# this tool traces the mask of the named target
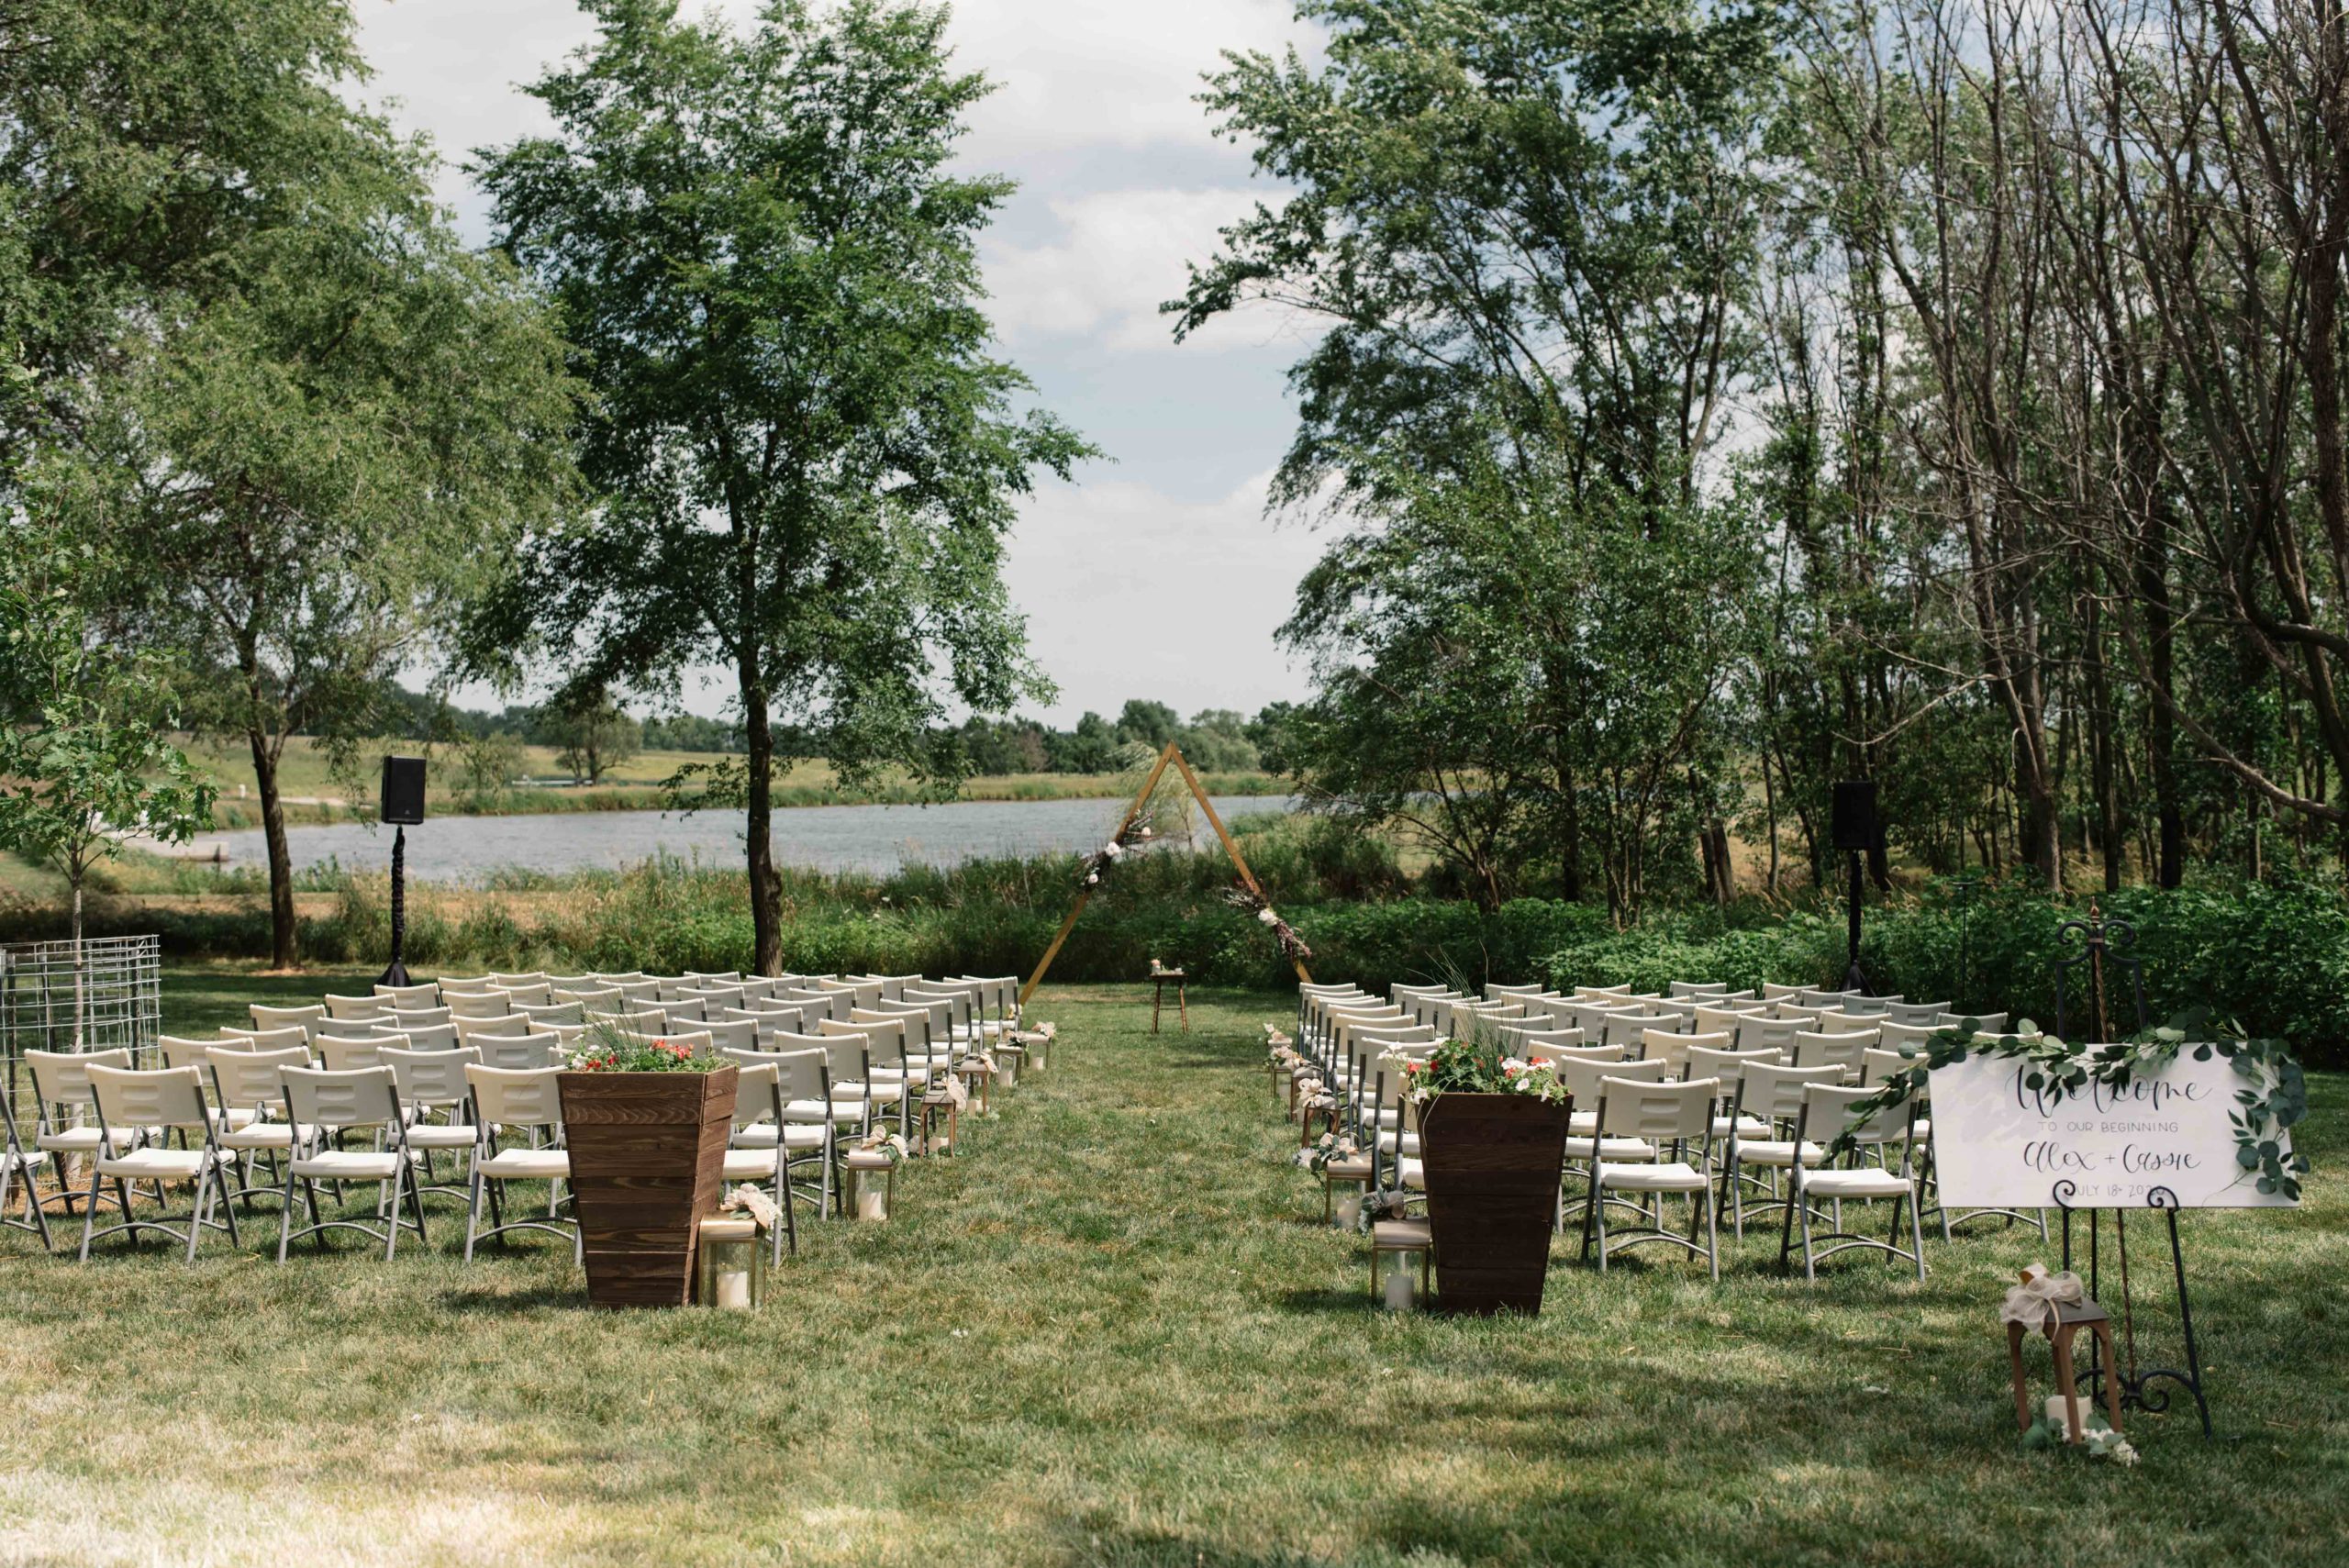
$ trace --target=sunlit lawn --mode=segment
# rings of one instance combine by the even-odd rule
[[[276,1267],[266,1219],[234,1258],[217,1242],[192,1272],[160,1250],[109,1246],[86,1268],[0,1236],[0,1561],[31,1562],[462,1562],[1054,1564],[1912,1563],[2341,1563],[2349,1554],[2348,1206],[2339,1076],[2318,1084],[2311,1202],[2298,1214],[2189,1216],[2188,1242],[2221,1440],[2206,1445],[2188,1416],[2134,1422],[2144,1462],[2132,1472],[2016,1450],[1997,1301],[2016,1268],[2052,1251],[2021,1231],[1933,1248],[1923,1288],[1874,1260],[1839,1260],[1816,1287],[1775,1272],[1775,1240],[1749,1239],[1710,1286],[1700,1267],[1656,1254],[1599,1277],[1558,1255],[1540,1318],[1467,1322],[1371,1310],[1359,1243],[1321,1227],[1319,1190],[1286,1162],[1296,1138],[1273,1111],[1256,1026],[1289,1002],[1227,993],[1197,1002],[1193,1034],[1149,1036],[1147,996],[1092,987],[1048,993],[1040,1010],[1063,1025],[1052,1072],[1022,1084],[956,1158],[911,1169],[890,1228],[818,1227],[759,1317],[590,1314],[563,1247],[536,1240],[462,1267],[458,1218],[437,1208],[433,1243],[390,1264],[350,1243]],[[217,1023],[249,996],[311,993],[362,976],[268,980],[195,971],[173,977],[166,1027]],[[2147,1359],[2170,1359],[2176,1343],[2150,1226],[2132,1231]]]

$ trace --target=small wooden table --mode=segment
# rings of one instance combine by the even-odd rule
[[[1155,983],[1152,1031],[1152,1035],[1160,1032],[1160,1019],[1164,986],[1170,983],[1176,984],[1181,1032],[1187,1032],[1186,975],[1183,970],[1153,967],[1151,976]]]
[[[2068,1441],[2076,1443],[2082,1440],[2081,1406],[2075,1378],[2074,1339],[2080,1328],[2088,1328],[2101,1352],[2108,1420],[2115,1433],[2121,1430],[2120,1378],[2114,1365],[2110,1319],[2106,1310],[2091,1300],[2076,1305],[2059,1305],[2041,1329],[2052,1347],[2057,1393],[2065,1400]],[[2026,1334],[2025,1325],[2014,1321],[2008,1324],[2010,1367],[2019,1426],[2027,1431],[2032,1424],[2032,1412],[2028,1395],[2021,1350]]]

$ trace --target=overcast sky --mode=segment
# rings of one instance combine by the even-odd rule
[[[1254,708],[1303,692],[1305,682],[1271,639],[1319,542],[1295,522],[1276,528],[1261,512],[1267,480],[1292,428],[1282,373],[1302,347],[1297,328],[1273,317],[1234,318],[1177,348],[1156,307],[1182,289],[1185,261],[1211,252],[1217,228],[1278,190],[1252,178],[1245,150],[1217,139],[1195,95],[1222,50],[1275,50],[1305,38],[1286,0],[956,0],[952,28],[960,66],[983,71],[998,89],[975,113],[963,162],[1016,178],[1020,187],[984,244],[986,277],[1005,351],[1036,381],[1044,402],[1108,454],[1030,502],[1011,544],[1008,578],[1015,602],[1030,616],[1033,652],[1062,693],[1046,715],[1064,726],[1087,707],[1111,714],[1130,695],[1167,701],[1186,715],[1205,707]],[[455,166],[473,149],[543,128],[544,116],[517,87],[585,41],[592,31],[573,0],[356,0],[363,49],[376,74],[366,91],[408,127],[429,133],[449,162],[441,191],[476,242],[488,238],[483,202]],[[715,686],[690,705],[713,713],[727,694]],[[755,0],[724,0],[713,8],[740,19]]]

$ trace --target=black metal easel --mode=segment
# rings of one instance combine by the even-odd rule
[[[2121,1368],[2104,1368],[2099,1348],[2091,1342],[2086,1388],[2093,1395],[2100,1393],[2105,1377],[2118,1378],[2122,1407],[2158,1415],[2168,1409],[2173,1390],[2161,1385],[2175,1384],[2192,1396],[2206,1440],[2214,1436],[2192,1319],[2178,1225],[2179,1200],[2172,1188],[2158,1184],[2147,1191],[2147,1207],[2163,1214],[2186,1354],[2186,1368],[2138,1369],[2125,1208],[2112,1209],[2121,1287]],[[2066,1039],[2066,980],[2073,971],[2086,969],[2089,1042],[2103,1043],[2110,1040],[2106,965],[2117,962],[2128,972],[2138,1031],[2146,1026],[2141,960],[2133,954],[2134,928],[2126,921],[2106,921],[2093,901],[2087,919],[2068,921],[2059,929],[2059,940],[2079,942],[2078,951],[2055,962],[2057,1037]],[[2055,1182],[2050,1196],[2062,1214],[2063,1268],[2074,1268],[2074,1181]],[[2088,1214],[2088,1296],[2099,1296],[2102,1209],[2090,1207]]]

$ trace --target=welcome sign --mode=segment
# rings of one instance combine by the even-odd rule
[[[2056,1183],[2073,1183],[2065,1202],[2074,1207],[2144,1207],[2154,1188],[2166,1187],[2184,1207],[2292,1207],[2293,1199],[2257,1192],[2256,1173],[2239,1165],[2230,1113],[2240,1108],[2234,1096],[2250,1084],[2222,1057],[2196,1062],[2189,1049],[2163,1069],[2118,1087],[2093,1082],[2061,1095],[2025,1084],[2033,1068],[2024,1061],[1977,1055],[1931,1072],[1929,1084],[1933,1151],[1944,1205],[1956,1207],[2033,1208],[2051,1206]]]

